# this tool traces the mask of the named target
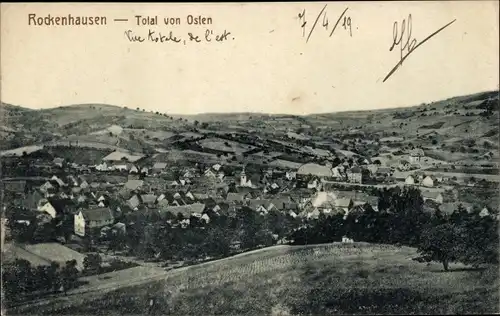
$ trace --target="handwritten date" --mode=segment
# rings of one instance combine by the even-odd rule
[[[326,10],[327,6],[326,4],[316,17],[311,26],[309,27],[309,21],[306,16],[306,11],[305,9],[297,15],[301,24],[302,32],[302,36],[306,38],[306,43],[308,42],[316,27],[321,18],[321,26],[328,32],[330,25]],[[331,37],[335,32],[340,22],[342,28],[349,33],[352,38],[352,20],[350,16],[346,15],[348,8],[346,8],[338,17],[330,32],[329,37]]]

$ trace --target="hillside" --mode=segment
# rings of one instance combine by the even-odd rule
[[[454,161],[472,161],[487,163],[491,158],[498,159],[498,91],[457,97],[412,107],[380,110],[315,114],[304,116],[259,114],[255,113],[210,113],[188,116],[173,115],[102,104],[89,104],[66,106],[40,110],[31,110],[10,105],[2,105],[3,124],[1,132],[4,139],[1,150],[11,149],[28,145],[37,145],[55,142],[62,144],[91,144],[96,143],[113,149],[117,147],[132,151],[147,152],[170,150],[173,142],[186,139],[181,133],[196,133],[204,136],[239,133],[263,140],[277,141],[290,148],[305,145],[329,150],[342,157],[346,151],[368,157],[374,157],[381,154],[391,154],[399,148],[419,146],[425,149],[429,156],[439,160]]]
[[[286,246],[277,246],[215,262],[172,271],[162,280],[106,293],[96,292],[86,296],[73,296],[64,301],[32,309],[23,309],[23,313],[43,312],[53,314],[85,314],[99,315],[148,314],[150,299],[155,301],[150,313],[160,315],[206,315],[221,314],[234,315],[251,314],[255,315],[352,314],[416,313],[420,314],[498,313],[498,290],[497,285],[498,271],[492,269],[468,271],[459,265],[452,266],[453,273],[442,273],[438,264],[422,264],[411,260],[416,254],[413,248],[364,244],[337,244],[292,247]]]

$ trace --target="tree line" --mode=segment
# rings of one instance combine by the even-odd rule
[[[498,264],[498,221],[490,216],[482,217],[476,212],[467,212],[461,205],[450,215],[441,213],[437,208],[433,213],[424,211],[423,200],[418,189],[410,188],[402,189],[395,188],[379,191],[378,213],[369,208],[364,212],[360,213],[352,212],[345,218],[341,214],[330,216],[320,215],[319,219],[308,223],[292,233],[292,239],[295,244],[309,244],[341,241],[344,235],[356,241],[410,246],[418,249],[422,261],[437,261],[442,263],[444,270],[448,271],[450,262],[459,262],[475,266],[488,263]]]

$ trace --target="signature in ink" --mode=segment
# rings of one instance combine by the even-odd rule
[[[428,36],[418,44],[416,39],[412,37],[412,16],[410,13],[407,20],[403,19],[401,26],[401,30],[398,30],[398,23],[396,20],[393,25],[393,42],[389,50],[389,51],[393,51],[394,48],[399,45],[400,55],[400,60],[392,69],[386,76],[383,81],[384,82],[399,68],[410,54],[427,41],[434,36],[456,21],[456,19],[450,22]]]

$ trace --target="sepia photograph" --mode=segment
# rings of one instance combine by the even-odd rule
[[[273,316],[326,315],[500,314],[499,246],[500,196],[499,1],[333,1],[276,3],[0,3],[0,131],[1,315],[268,315]]]

